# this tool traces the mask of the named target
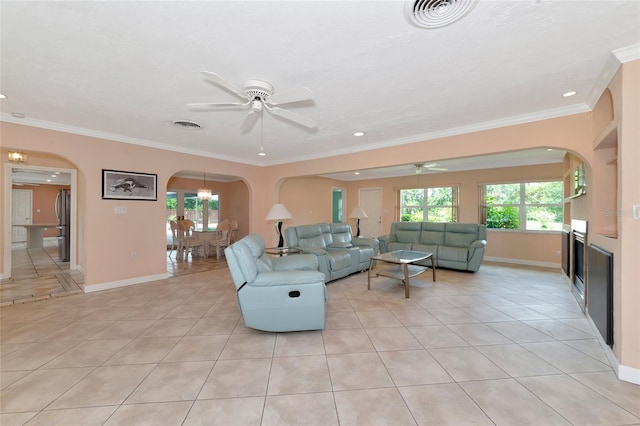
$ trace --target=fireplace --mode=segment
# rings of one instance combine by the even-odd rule
[[[586,266],[586,256],[585,245],[587,234],[587,222],[580,220],[572,220],[571,229],[572,227],[572,257],[572,291],[583,311],[585,310],[586,304],[585,278]]]

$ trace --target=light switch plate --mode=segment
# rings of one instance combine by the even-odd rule
[[[640,220],[640,204],[634,204],[632,208],[632,216],[634,220]]]
[[[126,214],[127,212],[127,207],[123,206],[118,206],[114,207],[114,213],[117,214]]]

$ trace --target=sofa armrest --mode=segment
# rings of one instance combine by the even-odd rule
[[[365,246],[369,247],[376,248],[378,247],[379,243],[378,239],[373,238],[361,237],[356,237],[352,239],[352,244],[356,246]]]
[[[378,237],[379,245],[379,249],[380,253],[385,253],[389,251],[388,247],[388,243],[397,241],[395,235],[392,235],[388,234],[390,235],[386,235],[380,236]]]
[[[487,243],[486,240],[476,240],[470,243],[469,249],[472,250],[476,248],[485,248]]]
[[[467,270],[475,272],[479,270],[484,254],[485,249],[486,245],[486,240],[474,240],[470,245],[468,249],[468,265]]]
[[[289,270],[285,271],[268,271],[259,273],[254,281],[246,285],[253,287],[279,286],[298,285],[324,283],[324,274],[318,271],[302,270]]]
[[[291,255],[273,258],[271,260],[273,267],[275,271],[294,270],[311,270],[318,271],[318,259],[316,255],[312,254],[294,254],[296,255]]]
[[[296,247],[294,248],[301,249],[304,254],[312,254],[318,256],[323,256],[327,254],[327,250],[319,248],[303,247]]]

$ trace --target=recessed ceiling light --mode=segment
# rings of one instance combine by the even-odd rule
[[[365,134],[365,133],[361,131],[358,131],[353,133],[353,136],[358,137],[364,136]]]
[[[575,91],[570,91],[566,92],[561,96],[566,97],[570,97],[575,95],[578,93]]]
[[[554,150],[550,148],[549,148],[546,150],[549,152]]]
[[[51,175],[51,177],[56,178],[57,176],[58,175],[55,174]]]
[[[356,175],[359,175],[360,173],[361,172],[357,171],[353,173]]]
[[[52,180],[51,179],[47,179],[46,182],[52,182]]]
[[[0,99],[5,99],[8,97],[4,94],[0,93]]]

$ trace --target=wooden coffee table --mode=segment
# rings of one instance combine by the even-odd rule
[[[368,273],[368,290],[371,288],[370,284],[372,268],[375,261],[379,261],[395,265],[377,272],[375,276],[384,276],[402,280],[405,285],[405,297],[410,299],[410,278],[419,275],[429,268],[421,265],[415,265],[414,262],[431,259],[431,266],[434,283],[436,280],[436,273],[435,264],[433,258],[433,253],[429,252],[412,251],[408,250],[399,250],[391,252],[385,253],[371,258]]]

